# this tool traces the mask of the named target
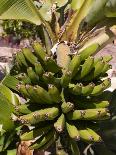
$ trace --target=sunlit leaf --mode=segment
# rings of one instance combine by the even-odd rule
[[[24,20],[34,23],[38,25],[42,24],[41,23],[40,17],[39,17],[37,9],[34,5],[32,0],[0,0],[0,19],[15,19]]]

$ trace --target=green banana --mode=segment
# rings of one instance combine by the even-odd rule
[[[90,143],[94,141],[94,137],[91,135],[87,129],[79,129],[79,133],[80,137],[83,141],[88,142]]]
[[[71,61],[69,65],[68,69],[71,73],[71,78],[73,78],[76,74],[77,73],[80,66],[81,60],[80,61],[80,56],[79,55],[75,55]]]
[[[20,116],[19,121],[21,121],[21,123],[34,124],[36,124],[42,121],[48,120],[52,120],[58,116],[59,115],[59,111],[58,108],[54,107],[50,108],[49,108],[36,111],[26,115]]]
[[[107,113],[107,109],[105,108],[100,108],[96,109],[92,109],[80,110],[76,110],[73,112],[71,112],[67,114],[67,118],[70,120],[78,120],[76,119],[85,120],[93,120],[100,119],[106,115]]]
[[[82,89],[81,94],[85,96],[90,95],[92,92],[95,86],[94,83],[91,83],[87,85],[82,87]]]
[[[20,114],[28,114],[32,112],[28,107],[30,105],[22,104],[21,105],[15,106],[16,113],[17,112]]]
[[[24,65],[26,67],[28,67],[28,65],[22,51],[18,52],[16,57],[18,61],[21,66]]]
[[[16,63],[18,68],[21,69],[22,65],[23,65],[21,61],[18,56],[18,52],[16,55]]]
[[[103,58],[101,57],[96,57],[98,58],[94,58],[94,62],[93,66],[95,67],[95,66],[99,61],[103,61]]]
[[[35,71],[38,76],[42,76],[44,72],[44,70],[41,64],[40,63],[40,62],[34,64],[35,66]]]
[[[101,117],[96,118],[95,120],[98,121],[98,120],[101,121],[110,119],[110,115],[111,117],[110,113],[107,113],[107,114]]]
[[[72,72],[68,71],[65,73],[64,74],[61,78],[61,83],[62,87],[66,88],[66,86],[67,88],[71,80],[71,73]]]
[[[74,85],[74,87],[70,89],[69,87],[71,93],[75,95],[80,95],[82,91],[82,87],[83,87],[82,83],[76,83],[78,84]]]
[[[91,96],[96,96],[102,93],[103,91],[104,90],[108,88],[111,84],[111,80],[109,79],[105,79],[102,83],[94,87],[93,92],[92,90]]]
[[[34,51],[38,59],[43,66],[43,69],[45,64],[44,60],[45,62],[46,53],[43,48],[39,42],[34,42],[32,46],[33,46]]]
[[[37,140],[33,143],[31,145],[29,148],[32,149],[38,149],[45,145],[54,135],[54,130],[50,130],[49,132],[42,136]]]
[[[89,109],[100,108],[107,108],[109,106],[109,102],[107,101],[101,101],[99,102],[92,102],[88,103],[82,102],[77,104],[79,108],[85,109]]]
[[[48,92],[53,102],[58,103],[62,100],[61,99],[60,93],[58,89],[58,88],[51,84],[49,84],[48,87]]]
[[[113,56],[112,58],[112,55],[107,55],[103,56],[103,61],[106,62],[110,62],[108,61],[112,60]]]
[[[110,87],[111,85],[111,79],[109,78],[105,79],[103,82],[104,86],[104,90]]]
[[[109,69],[112,69],[112,65],[111,65],[107,63],[106,62],[101,72],[101,76],[105,74]]]
[[[94,142],[101,142],[103,140],[101,138],[96,132],[89,128],[87,128],[87,130],[92,136],[94,140]]]
[[[62,133],[65,127],[65,117],[63,113],[57,120],[54,124],[54,126],[58,133],[59,132],[60,133],[61,131]]]
[[[90,73],[91,74],[89,74],[83,78],[83,81],[88,81],[92,80],[96,78],[101,74],[102,70],[105,65],[105,63],[102,59],[102,61],[98,61]]]
[[[53,84],[55,80],[54,73],[50,72],[45,72],[47,73],[44,73],[42,77],[43,81],[47,84]]]
[[[93,77],[95,78],[99,76],[105,64],[104,61],[100,61],[95,65]]]
[[[30,63],[33,65],[38,62],[38,59],[37,58],[32,52],[29,48],[23,48],[22,51],[25,57],[28,61]]]
[[[77,143],[72,139],[70,139],[70,145],[72,153],[72,155],[80,155],[80,153]]]
[[[46,58],[45,56],[45,62],[47,71],[49,72],[56,73],[61,72],[61,69],[57,64],[52,58],[47,56]]]
[[[26,74],[27,73],[22,73],[18,75],[17,78],[19,80],[24,82],[24,84],[31,84],[31,80],[30,79]]]
[[[67,113],[72,110],[73,110],[74,106],[74,104],[70,102],[63,102],[61,106],[62,111],[63,113]]]
[[[41,100],[41,95],[40,97],[36,91],[35,92],[35,87],[34,87],[30,85],[26,85],[26,89],[29,95],[30,100],[31,99],[36,103],[40,103],[38,104],[42,103],[40,104],[45,104],[43,100],[42,98]]]
[[[81,58],[81,61],[85,60],[87,58],[92,55],[94,55],[97,51],[98,47],[99,49],[99,44],[95,43],[96,44],[93,44],[88,47],[87,47],[79,53]]]
[[[24,141],[32,140],[39,136],[40,136],[47,133],[52,127],[51,125],[47,125],[47,126],[40,128],[35,128],[28,132],[26,132],[20,136],[21,140]]]
[[[49,104],[53,104],[52,98],[51,97],[49,93],[43,88],[37,85],[37,86],[34,87],[34,90],[36,94],[41,98],[39,99],[43,101],[43,103]]]
[[[93,57],[88,57],[85,61],[83,65],[82,66],[81,73],[80,74],[81,78],[85,77],[89,72],[90,74],[90,70],[91,71],[93,67],[94,59]]]
[[[30,95],[29,94],[27,90],[25,85],[23,84],[18,84],[17,87],[18,91],[23,95],[23,97],[29,98]]]
[[[34,71],[32,67],[28,67],[30,68],[27,68],[27,72],[28,76],[31,80],[31,81],[33,84],[37,84],[39,81],[39,77]]]
[[[78,129],[73,125],[66,122],[66,128],[68,133],[70,137],[71,138],[77,141],[80,140],[80,135]]]

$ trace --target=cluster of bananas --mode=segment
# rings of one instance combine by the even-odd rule
[[[18,116],[18,120],[23,124],[30,125],[34,126],[35,128],[21,135],[21,140],[28,140],[37,139],[31,144],[30,149],[38,149],[40,150],[48,148],[58,137],[63,132],[67,133],[70,140],[71,146],[74,152],[76,141],[80,140],[90,143],[98,142],[102,141],[101,137],[95,132],[98,128],[98,122],[102,120],[108,119],[110,115],[107,108],[109,106],[109,102],[105,100],[99,100],[98,96],[106,89],[112,84],[106,73],[112,66],[108,63],[113,57],[109,55],[103,57],[97,58],[91,57],[95,53],[98,46],[97,44],[94,44],[85,49],[78,54],[70,55],[71,59],[66,68],[61,68],[53,57],[47,55],[44,49],[38,42],[34,42],[31,48],[24,48],[19,52],[17,53],[16,58],[17,66],[20,72],[16,76],[19,81],[20,81],[17,87],[18,90],[27,101],[27,103],[16,106],[16,112]],[[104,80],[101,79],[104,77]]]

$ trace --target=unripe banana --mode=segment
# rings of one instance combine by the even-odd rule
[[[91,83],[86,86],[83,86],[82,89],[81,94],[85,96],[87,96],[91,94],[95,86],[94,83]]]
[[[94,58],[94,62],[93,66],[95,67],[95,66],[98,62],[103,60],[103,58],[101,57],[96,57],[98,58]]]
[[[107,114],[101,117],[96,118],[95,120],[97,121],[101,121],[110,119],[110,115],[111,117],[110,113],[107,113]]]
[[[45,57],[46,70],[47,68],[48,72],[57,73],[61,71],[60,67],[59,67],[55,61],[50,57]]]
[[[17,79],[24,82],[24,84],[31,84],[31,80],[30,79],[26,74],[27,73],[22,73],[18,75]]]
[[[60,93],[58,89],[58,88],[51,84],[49,84],[48,87],[48,92],[53,102],[58,103],[62,100],[61,99]]]
[[[32,140],[39,136],[40,136],[47,133],[52,127],[51,125],[47,125],[47,126],[40,128],[35,128],[28,132],[26,132],[20,136],[21,140],[24,141]]]
[[[16,60],[17,66],[20,70],[22,66],[23,65],[21,61],[18,56],[18,54],[16,54]]]
[[[87,128],[87,131],[90,133],[94,140],[92,141],[97,142],[101,142],[103,140],[101,138],[96,132],[89,128]]]
[[[49,108],[36,111],[26,115],[21,116],[19,119],[21,122],[21,123],[26,124],[24,123],[29,124],[36,124],[42,121],[49,120],[54,120],[54,118],[56,118],[59,114],[59,109],[55,107],[51,107],[53,108]]]
[[[39,42],[34,42],[33,45],[34,51],[36,55],[38,58],[38,59],[42,65],[45,65],[44,59],[45,61],[46,54],[43,48]]]
[[[79,53],[81,58],[81,61],[85,60],[87,58],[92,55],[94,55],[99,47],[99,44],[95,43],[96,44],[93,44],[88,47],[87,47]]]
[[[20,65],[25,65],[23,66],[28,67],[28,65],[25,58],[23,54],[23,52],[19,51],[21,52],[18,52],[16,57]]]
[[[93,78],[95,78],[99,76],[105,64],[104,61],[99,61],[95,66],[94,71]]]
[[[31,80],[31,81],[33,84],[37,84],[39,81],[39,76],[37,75],[36,74],[33,69],[34,68],[31,67],[27,68],[27,73],[29,77]]]
[[[82,83],[77,83],[72,90],[72,93],[76,95],[80,95],[82,91],[82,87],[83,87]]]
[[[93,57],[88,57],[85,61],[83,65],[82,64],[81,75],[80,73],[81,78],[85,77],[89,72],[90,74],[90,70],[91,71],[93,67],[94,59]]]
[[[77,104],[79,108],[84,109],[88,109],[101,108],[107,108],[109,106],[109,102],[107,101],[102,101],[98,102],[91,102],[87,103],[89,102],[84,103],[86,102],[81,102]]]
[[[41,100],[41,98],[35,91],[34,87],[30,85],[26,85],[26,89],[29,95],[28,98],[32,99],[32,101],[34,101],[36,103],[40,103],[44,104],[43,100]]]
[[[109,78],[105,79],[103,82],[104,86],[104,90],[110,87],[111,85],[111,79]]]
[[[107,113],[107,109],[105,108],[97,108],[99,109],[94,109],[80,110],[76,110],[73,112],[71,112],[67,114],[67,118],[70,120],[79,120],[77,119],[84,120],[93,120],[100,119],[106,115]]]
[[[26,59],[33,65],[38,62],[37,58],[32,52],[29,48],[23,48],[22,51]]]
[[[47,84],[53,84],[55,80],[54,73],[49,72],[45,72],[42,77],[43,81]]]
[[[41,64],[40,63],[40,62],[36,63],[35,64],[35,71],[37,75],[42,76],[44,72],[44,70]]]
[[[71,138],[77,141],[80,140],[80,137],[78,129],[73,125],[66,122],[66,128],[68,133],[70,137]]]
[[[61,79],[59,78],[54,77],[54,73],[48,72],[47,72],[43,74],[42,79],[46,84],[52,84],[59,88],[60,87],[60,83]]]
[[[94,137],[89,133],[87,129],[79,129],[79,133],[80,137],[83,141],[88,142],[90,143],[94,141]]]
[[[63,113],[67,113],[72,110],[73,110],[74,106],[74,104],[70,102],[63,102],[61,106],[62,111]]]
[[[100,84],[94,87],[93,92],[92,90],[91,96],[95,96],[100,94],[106,89],[109,87],[110,87],[111,83],[111,81],[109,77],[108,79],[106,79]]]
[[[23,84],[18,84],[17,87],[18,90],[23,96],[24,97],[28,98],[30,96],[27,90],[26,91],[26,86]]]
[[[66,88],[66,86],[67,88],[71,80],[71,73],[72,72],[68,71],[65,73],[64,74],[61,78],[61,83],[62,87]]]
[[[32,144],[31,145],[29,148],[32,149],[38,149],[45,145],[54,135],[54,130],[50,130],[48,133],[42,136]]]
[[[43,102],[44,103],[49,104],[53,104],[52,98],[51,97],[47,91],[43,88],[37,85],[37,86],[34,87],[34,90],[36,93],[40,98]]]
[[[112,69],[112,65],[111,65],[107,63],[106,62],[102,70],[101,75],[101,76],[105,74],[109,69]]]
[[[113,56],[112,58],[112,55],[107,55],[103,56],[103,61],[106,62],[110,62],[108,61],[112,60]]]
[[[75,55],[71,61],[69,65],[68,69],[71,73],[71,78],[73,78],[75,76],[79,69],[80,65],[81,62],[80,57],[79,55]]]
[[[89,74],[83,78],[83,81],[88,81],[92,80],[96,78],[100,75],[105,64],[103,61],[102,59],[102,61],[98,61],[90,73],[91,74]]]
[[[70,145],[72,153],[72,155],[80,155],[79,149],[77,143],[72,139],[70,139]]]
[[[22,104],[20,105],[19,105],[15,107],[16,112],[18,112],[20,114],[28,114],[32,112],[28,107],[30,105]]]
[[[63,132],[63,131],[65,127],[65,117],[63,113],[57,120],[54,124],[55,130],[56,128],[56,131],[60,133]]]

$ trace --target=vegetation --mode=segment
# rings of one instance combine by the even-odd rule
[[[30,0],[0,0],[0,19],[25,20],[40,26],[38,28],[38,32],[41,42],[36,42],[32,43],[31,47],[26,47],[16,54],[10,74],[1,83],[1,95],[0,110],[3,114],[0,117],[0,122],[2,126],[1,135],[3,152],[13,142],[11,141],[6,145],[2,135],[5,135],[14,131],[14,135],[19,135],[21,141],[26,141],[31,140],[34,142],[28,147],[31,149],[45,150],[55,142],[56,150],[55,154],[72,154],[76,155],[80,154],[77,143],[80,140],[90,144],[103,141],[97,132],[99,129],[99,122],[103,121],[110,118],[110,114],[107,108],[109,105],[108,99],[104,98],[104,91],[112,84],[106,73],[112,66],[108,63],[112,58],[110,55],[98,58],[93,56],[114,39],[114,32],[116,21],[115,17],[116,15],[116,0],[78,0],[66,1],[68,0],[60,1],[41,1],[40,3]],[[23,97],[25,100],[25,104],[18,99],[16,94]],[[34,129],[29,130],[31,125]]]

